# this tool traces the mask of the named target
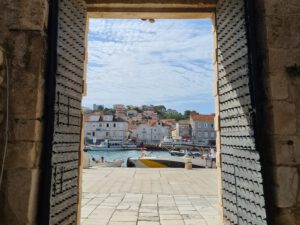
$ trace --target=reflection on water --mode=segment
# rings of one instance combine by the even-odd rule
[[[130,157],[137,157],[141,156],[141,152],[139,151],[134,150],[126,151],[115,151],[111,150],[109,151],[88,151],[87,154],[89,154],[90,157],[94,157],[96,159],[100,159],[102,155],[106,161],[119,160],[124,160],[123,167],[126,167],[127,158]],[[152,156],[163,157],[170,156],[169,152],[165,151],[153,151],[152,153],[151,150],[147,150],[147,152],[151,152],[151,157]]]

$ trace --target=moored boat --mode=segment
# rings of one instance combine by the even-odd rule
[[[186,158],[182,157],[140,157],[136,158],[130,157],[127,160],[127,167],[148,168],[184,168],[185,164]],[[191,160],[193,169],[194,168],[204,168],[208,165],[205,159],[197,158],[198,159],[188,158]]]
[[[124,162],[124,160],[115,160],[113,161],[96,162],[92,162],[91,165],[91,166],[100,167],[121,167]]]
[[[92,151],[115,151],[132,150],[138,150],[137,146],[133,144],[123,144],[119,142],[115,142],[106,140],[103,142],[102,142],[98,145],[90,145]]]

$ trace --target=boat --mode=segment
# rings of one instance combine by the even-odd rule
[[[168,152],[172,155],[170,156],[184,156],[188,153],[184,150],[176,151],[177,150],[172,150]]]
[[[148,168],[184,168],[187,157],[152,157],[146,156],[148,157],[139,157],[133,158],[135,157],[129,157],[127,160],[127,167]],[[191,158],[187,158],[191,160],[193,169],[194,168],[206,168],[207,166],[207,162],[205,159],[197,158],[198,159]]]
[[[108,161],[100,162],[96,162],[92,161],[91,164],[92,167],[121,167],[124,162],[124,160],[116,160],[112,161]]]
[[[160,143],[159,146],[160,147],[172,145],[174,144],[174,142],[172,138],[173,137],[167,136],[166,135]]]
[[[132,150],[138,150],[137,146],[133,144],[123,144],[119,142],[106,140],[97,145],[90,145],[92,151],[115,151]]]
[[[92,150],[91,146],[87,145],[85,145],[83,149],[84,152],[91,151]]]

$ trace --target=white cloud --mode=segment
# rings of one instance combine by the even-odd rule
[[[107,105],[109,106],[115,103],[132,104],[162,104],[179,109],[187,107],[205,112],[213,111],[212,97],[213,83],[212,50],[212,41],[211,22],[207,20],[158,20],[154,23],[137,20],[106,20],[92,19],[90,23],[90,28],[88,48],[88,94],[82,103],[86,106],[90,106],[94,103]]]

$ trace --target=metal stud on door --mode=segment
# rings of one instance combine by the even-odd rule
[[[55,51],[48,49],[54,52],[51,56],[53,60],[51,71],[54,92],[53,95],[53,116],[52,133],[47,134],[51,136],[51,144],[48,149],[49,153],[50,163],[48,170],[51,177],[51,182],[49,194],[50,205],[48,210],[49,216],[47,224],[56,225],[73,225],[77,223],[78,188],[79,168],[80,135],[81,129],[81,109],[82,87],[83,74],[85,51],[85,45],[86,8],[85,1],[81,0],[54,0],[52,6],[54,21],[52,31],[49,35],[56,35],[54,43]]]
[[[216,11],[218,51],[218,83],[220,106],[221,153],[222,179],[224,218],[227,223],[232,224],[238,224],[267,225],[264,193],[261,168],[260,155],[256,147],[253,120],[255,109],[252,102],[250,78],[249,55],[245,6],[245,0],[219,0]]]

